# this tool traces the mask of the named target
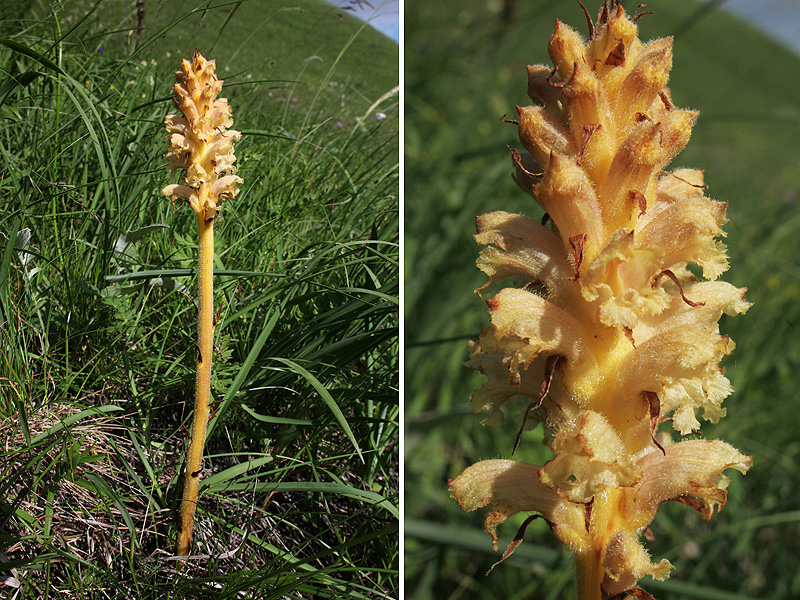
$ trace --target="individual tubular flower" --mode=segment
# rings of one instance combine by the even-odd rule
[[[697,112],[675,108],[666,85],[671,67],[672,39],[640,42],[634,20],[627,17],[618,0],[606,0],[587,42],[576,32],[558,21],[548,47],[553,66],[528,66],[528,93],[538,106],[517,108],[519,137],[526,152],[512,151],[516,182],[546,209],[543,225],[519,215],[497,212],[478,217],[476,241],[485,246],[477,263],[490,279],[478,292],[513,282],[487,300],[492,323],[471,346],[469,366],[480,370],[489,380],[470,397],[473,410],[490,412],[486,424],[502,424],[504,407],[517,396],[528,397],[520,433],[529,417],[545,422],[552,432],[548,442],[554,457],[541,467],[505,460],[481,461],[450,482],[450,492],[466,510],[492,505],[485,527],[494,536],[497,525],[515,512],[534,511],[547,520],[554,534],[576,552],[581,600],[631,596],[647,598],[636,582],[646,574],[664,580],[672,567],[666,559],[652,564],[639,538],[663,502],[674,499],[700,511],[707,518],[725,503],[726,468],[747,472],[752,460],[722,441],[672,440],[667,432],[655,432],[661,422],[669,421],[680,436],[699,430],[698,415],[714,422],[725,414],[720,402],[733,391],[718,362],[733,350],[733,342],[718,331],[721,314],[737,315],[749,309],[743,290],[716,279],[727,269],[723,232],[726,204],[705,197],[702,171],[686,169],[663,171],[688,141]],[[707,281],[699,281],[689,267],[696,264]]]
[[[165,121],[170,141],[169,150],[165,157],[170,172],[183,171],[183,184],[170,184],[161,191],[173,200],[187,201],[196,214],[199,237],[198,350],[195,408],[186,468],[178,531],[177,556],[189,555],[200,478],[202,455],[208,421],[213,333],[214,328],[213,305],[213,224],[219,205],[224,199],[236,197],[242,179],[235,175],[233,142],[240,140],[240,132],[226,129],[232,125],[230,109],[225,98],[217,98],[223,83],[215,76],[215,61],[208,61],[196,51],[191,62],[184,59],[176,76],[174,105],[183,115],[167,114]]]

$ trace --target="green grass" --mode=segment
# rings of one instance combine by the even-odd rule
[[[177,68],[175,61],[190,55],[196,48],[217,60],[220,67],[219,74],[229,85],[267,79],[269,83],[256,88],[245,86],[243,93],[274,96],[282,90],[297,90],[296,100],[305,104],[321,93],[331,114],[338,110],[360,116],[372,102],[398,84],[399,47],[345,11],[320,0],[179,0],[147,3],[141,33],[134,32],[138,22],[136,4],[105,1],[71,0],[60,12],[60,30],[65,33],[79,21],[83,21],[79,31],[92,30],[93,34],[66,35],[65,41],[85,45],[87,54],[99,49],[122,57],[155,59],[157,74],[171,75]]]
[[[0,376],[0,557],[0,575],[19,585],[15,597],[160,598],[396,598],[399,560],[398,509],[399,368],[398,313],[399,280],[398,99],[388,92],[397,84],[397,45],[322,2],[204,2],[205,12],[193,11],[191,3],[147,3],[146,29],[137,37],[133,4],[75,2],[60,4],[54,17],[37,4],[4,28],[0,54]],[[242,141],[236,146],[242,193],[224,206],[216,227],[215,302],[219,309],[212,381],[212,411],[195,533],[195,558],[179,573],[171,560],[194,387],[196,323],[196,231],[191,209],[175,210],[159,190],[166,184],[164,115],[171,110],[172,74],[197,46],[216,60]],[[304,67],[300,57],[321,56]]]
[[[509,456],[516,432],[514,419],[501,431],[483,428],[467,406],[468,395],[484,378],[465,368],[466,342],[488,324],[485,305],[472,291],[486,279],[475,266],[474,216],[494,210],[517,212],[539,219],[542,210],[512,183],[509,145],[519,146],[514,127],[500,122],[501,116],[527,103],[525,64],[549,63],[545,48],[556,17],[586,33],[586,19],[577,3],[542,0],[516,4],[515,20],[506,23],[498,10],[481,2],[426,2],[411,0],[406,3],[405,260],[406,385],[405,390],[405,576],[410,598],[568,598],[575,594],[571,561],[542,522],[532,522],[518,551],[488,577],[483,575],[498,558],[482,531],[484,514],[465,514],[447,494],[447,480],[478,459]],[[659,600],[694,598],[745,598],[788,599],[800,596],[800,579],[797,575],[800,506],[794,492],[800,485],[800,448],[796,434],[800,345],[795,332],[800,321],[800,217],[797,209],[800,174],[799,58],[718,10],[696,20],[696,4],[683,0],[647,2],[651,14],[638,21],[643,40],[681,32],[675,41],[675,59],[670,85],[675,105],[702,110],[691,140],[673,165],[704,169],[710,197],[729,201],[727,230],[731,269],[723,278],[746,288],[754,306],[745,316],[724,319],[720,327],[738,343],[725,365],[737,392],[725,401],[729,415],[716,426],[703,425],[704,437],[725,439],[755,459],[746,477],[733,475],[727,507],[708,524],[683,506],[664,506],[651,527],[657,541],[646,543],[654,558],[667,557],[677,568],[668,582],[641,582]],[[538,465],[550,458],[537,430],[526,435],[515,457]],[[500,528],[508,544],[524,516]],[[586,6],[594,14],[599,1]]]

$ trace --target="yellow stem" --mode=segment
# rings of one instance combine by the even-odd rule
[[[213,305],[213,258],[214,252],[213,229],[213,219],[206,220],[204,212],[200,211],[197,215],[199,239],[199,298],[198,321],[198,349],[195,408],[192,427],[191,438],[186,465],[184,491],[181,505],[177,549],[177,556],[188,556],[191,547],[194,518],[198,497],[201,464],[209,413],[209,404],[212,348],[214,324]]]
[[[604,574],[604,570],[600,562],[600,558],[599,553],[590,548],[586,548],[577,552],[575,556],[577,570],[578,600],[601,600],[602,596],[602,590],[601,586]]]

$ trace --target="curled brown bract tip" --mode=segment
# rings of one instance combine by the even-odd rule
[[[574,273],[571,278],[572,281],[577,281],[580,276],[581,267],[583,263],[584,253],[584,247],[589,235],[585,234],[580,234],[575,236],[570,237],[569,241],[572,249],[572,254],[574,262]]]

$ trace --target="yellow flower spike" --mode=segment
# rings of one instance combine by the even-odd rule
[[[196,51],[191,62],[184,59],[176,76],[174,105],[183,115],[168,115],[165,119],[170,145],[165,157],[170,172],[183,171],[183,184],[170,184],[161,191],[174,201],[185,200],[196,213],[199,238],[198,349],[195,410],[187,459],[176,552],[179,557],[190,554],[194,519],[199,492],[202,457],[209,414],[210,385],[214,323],[213,302],[213,262],[214,248],[213,225],[219,204],[226,199],[235,197],[242,179],[235,175],[233,142],[240,140],[240,132],[227,129],[232,123],[229,107],[225,98],[217,98],[223,83],[215,76],[215,61],[208,61]]]
[[[553,66],[528,66],[528,94],[539,106],[517,107],[519,138],[526,152],[513,151],[514,180],[547,211],[549,227],[521,216],[499,211],[478,217],[476,241],[483,246],[477,265],[490,279],[476,291],[482,294],[513,277],[515,282],[487,300],[492,323],[470,347],[469,367],[479,369],[488,381],[470,397],[474,411],[488,411],[487,425],[501,425],[504,410],[516,396],[527,397],[524,420],[545,422],[552,432],[546,439],[554,457],[541,467],[505,460],[480,461],[450,482],[450,492],[466,511],[491,506],[485,526],[496,542],[496,527],[514,513],[532,511],[546,519],[555,535],[575,552],[580,600],[633,596],[641,600],[651,597],[636,585],[645,574],[664,580],[672,567],[667,560],[653,562],[638,539],[664,501],[675,500],[696,509],[707,518],[725,503],[726,468],[747,472],[753,461],[722,441],[688,440],[672,442],[666,432],[655,433],[660,423],[669,420],[678,437],[699,431],[699,417],[715,422],[724,415],[723,400],[733,391],[718,362],[733,350],[733,342],[719,332],[720,315],[746,312],[745,291],[717,279],[729,266],[723,243],[726,203],[705,198],[702,171],[686,169],[663,171],[689,140],[697,112],[675,108],[666,87],[672,64],[672,38],[640,43],[636,23],[625,15],[619,0],[605,0],[588,41],[559,21],[547,47]],[[697,264],[707,281],[699,281],[688,265]],[[513,551],[524,532],[524,525],[503,558]]]

